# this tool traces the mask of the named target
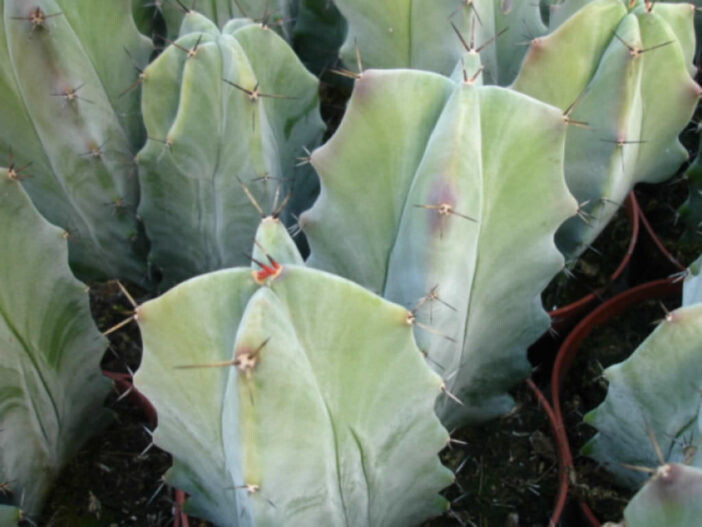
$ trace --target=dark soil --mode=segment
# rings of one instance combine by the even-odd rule
[[[451,510],[443,516],[425,523],[423,527],[436,527],[469,525],[478,527],[503,526],[547,526],[557,490],[558,463],[546,414],[526,387],[522,384],[513,394],[517,403],[513,411],[501,418],[480,426],[460,430],[452,436],[456,442],[441,454],[442,462],[458,474],[456,483],[445,491],[444,495],[451,501]]]
[[[632,232],[631,224],[623,206],[592,245],[591,249],[586,250],[567,271],[559,273],[550,283],[542,295],[543,304],[547,310],[553,310],[576,301],[592,293],[601,296],[605,293],[601,290],[610,285],[610,278],[626,255]]]
[[[680,306],[680,299],[665,299],[662,303],[658,301],[648,301],[640,304],[596,329],[582,344],[565,383],[561,399],[564,419],[575,463],[575,484],[570,494],[584,498],[600,521],[620,521],[624,507],[633,494],[630,490],[618,487],[607,472],[590,459],[578,455],[579,450],[595,433],[595,429],[582,422],[583,416],[602,402],[607,394],[607,384],[602,375],[604,369],[627,358],[654,329],[655,322],[665,316],[664,306],[668,311]]]
[[[171,464],[170,456],[152,445],[150,434],[140,410],[124,400],[117,402],[114,394],[107,403],[115,412],[115,422],[104,432],[87,443],[74,460],[64,469],[49,499],[43,516],[37,524],[43,526],[68,527],[167,526],[173,522],[173,507],[172,490],[163,483],[162,476]]]

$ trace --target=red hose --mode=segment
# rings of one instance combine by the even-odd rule
[[[638,240],[640,228],[640,219],[644,219],[634,193],[630,192],[625,202],[626,212],[631,228],[631,234],[625,255],[620,262],[618,266],[611,275],[609,279],[610,284],[617,280],[623,273],[630,261]],[[586,311],[589,306],[598,300],[598,298],[606,292],[607,285],[587,295],[576,301],[549,312],[554,327],[557,331],[569,327],[568,322],[572,320],[579,315]]]
[[[560,390],[574,360],[580,346],[594,328],[606,322],[615,316],[625,311],[633,305],[649,299],[672,296],[681,293],[682,281],[669,278],[647,283],[637,286],[614,297],[599,306],[578,323],[561,345],[555,360],[551,381],[551,396],[557,436],[557,443],[563,450],[559,455],[561,473],[560,477],[568,479],[568,473],[573,467],[573,461],[565,429],[560,402]],[[593,527],[600,527],[600,523],[585,502],[580,499],[580,506],[585,516]]]

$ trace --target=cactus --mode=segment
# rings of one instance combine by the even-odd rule
[[[507,0],[414,1],[410,0],[335,0],[336,5],[348,22],[349,30],[340,55],[348,67],[356,67],[356,46],[359,51],[364,66],[370,68],[410,68],[426,70],[449,75],[465,51],[462,42],[453,32],[451,24],[464,36],[466,43],[472,41],[475,48],[480,47],[481,60],[484,65],[486,82],[503,85],[509,84],[514,79],[525,52],[525,47],[521,45],[524,40],[541,36],[547,30],[542,22],[538,2]],[[494,39],[494,45],[486,45]]]
[[[301,64],[287,44],[273,32],[243,19],[233,20],[221,31],[203,15],[192,12],[184,18],[182,35],[144,70],[142,109],[149,139],[137,157],[142,190],[139,214],[144,220],[151,243],[151,260],[164,272],[164,284],[168,286],[197,274],[246,262],[243,251],[248,249],[262,213],[277,212],[292,192],[288,206],[280,212],[285,217],[300,210],[314,197],[316,182],[308,167],[295,167],[305,147],[313,147],[320,138],[323,127],[318,108],[317,81]]]
[[[700,95],[700,88],[691,77],[694,48],[693,8],[689,4],[637,3],[629,12],[621,0],[594,0],[578,11],[548,36],[533,41],[512,88],[563,109],[571,122],[566,145],[566,178],[570,189],[581,205],[580,214],[566,223],[557,235],[557,244],[569,259],[574,259],[588,247],[611,219],[633,186],[639,182],[655,183],[667,179],[688,157],[677,137],[691,117]]]
[[[608,394],[603,403],[586,415],[585,421],[597,428],[598,434],[583,447],[583,453],[605,464],[621,483],[634,487],[645,477],[641,473],[625,468],[622,464],[650,467],[662,462],[680,462],[702,468],[702,454],[698,450],[702,437],[701,390],[702,384],[702,278],[700,274],[702,263],[701,257],[690,268],[684,286],[682,307],[669,313],[654,331],[625,362],[609,367],[604,374],[609,383]],[[649,435],[653,436],[664,457],[662,461],[657,458],[655,445],[649,439]]]
[[[567,191],[563,176],[564,118],[556,109],[502,87],[479,87],[471,69],[466,82],[456,83],[437,74],[408,70],[363,72],[356,84],[344,118],[334,137],[311,155],[311,163],[320,175],[322,191],[314,207],[299,219],[312,248],[308,264],[349,278],[385,297],[413,310],[417,338],[431,365],[445,378],[450,396],[443,398],[436,409],[446,426],[491,418],[510,409],[513,403],[505,391],[530,373],[525,348],[549,327],[549,318],[541,307],[540,292],[564,264],[552,241],[556,228],[576,211],[576,204]]]
[[[222,28],[233,18],[249,18],[280,29],[285,38],[290,38],[290,27],[295,14],[296,3],[290,0],[213,0],[206,2],[199,2],[195,0],[175,0],[171,2],[162,2],[160,9],[165,21],[169,38],[174,39],[181,34],[181,24],[189,12],[195,11],[205,16],[215,23],[218,27]]]
[[[684,239],[692,242],[702,240],[702,147],[698,152],[696,158],[685,174],[685,178],[688,182],[689,188],[689,195],[687,199],[679,209],[680,218],[686,223],[686,230],[683,236]]]
[[[21,518],[21,515],[19,509],[9,506],[4,505],[0,505],[0,527],[15,527],[18,523]]]
[[[29,515],[36,515],[51,484],[66,461],[76,453],[88,437],[106,423],[108,415],[101,405],[109,390],[109,383],[101,374],[99,365],[107,344],[92,321],[85,285],[75,280],[68,267],[68,251],[60,229],[48,223],[40,216],[10,171],[3,168],[0,172],[0,245],[8,249],[0,260],[0,374],[0,483],[4,484],[2,494],[11,492],[16,506]]]
[[[98,2],[91,0],[0,0],[3,17],[0,26],[0,134],[0,156],[15,166],[25,166],[22,184],[38,208],[51,222],[64,228],[68,233],[72,268],[82,279],[123,277],[142,283],[145,277],[145,263],[133,249],[133,242],[139,232],[134,212],[138,201],[138,183],[131,156],[144,137],[138,109],[138,92],[128,89],[138,74],[132,61],[139,67],[147,61],[152,48],[150,42],[139,34],[132,19],[129,0]]]
[[[654,475],[636,495],[627,506],[624,511],[624,523],[620,527],[698,527],[702,516],[702,470],[678,464],[667,464],[658,468]]]
[[[158,412],[158,426],[153,435],[154,442],[174,455],[174,465],[167,475],[169,483],[190,493],[187,511],[222,526],[277,525],[326,525],[409,526],[443,510],[447,504],[436,492],[451,482],[451,473],[440,465],[437,454],[449,439],[432,410],[442,382],[425,364],[407,322],[409,313],[344,279],[305,267],[280,220],[268,217],[260,224],[253,258],[262,269],[235,268],[199,276],[138,307],[137,316],[144,343],[144,358],[133,382],[152,401]]]

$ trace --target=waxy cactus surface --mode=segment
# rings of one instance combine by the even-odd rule
[[[79,449],[87,439],[108,421],[108,413],[102,406],[110,385],[98,368],[108,341],[97,331],[90,314],[88,295],[83,284],[74,278],[68,267],[68,251],[61,229],[48,223],[40,216],[19,184],[6,169],[0,169],[0,246],[11,249],[0,258],[0,391],[0,483],[8,485],[1,493],[11,492],[15,505],[31,518],[40,512],[43,500],[62,467]]]
[[[144,66],[152,49],[150,41],[139,34],[132,19],[129,0],[98,2],[91,0],[1,0],[0,5],[0,123],[0,157],[16,168],[24,167],[22,184],[39,210],[53,223],[65,229],[68,235],[72,268],[82,278],[127,278],[136,282],[144,282],[146,273],[144,260],[134,251],[133,244],[139,236],[135,213],[139,197],[138,181],[132,156],[144,138],[138,107],[138,90],[133,90],[139,69]]]
[[[159,7],[166,23],[168,35],[174,40],[181,33],[181,25],[187,14],[186,10],[200,13],[215,23],[218,27],[223,28],[231,19],[240,18],[246,18],[281,30],[284,36],[289,37],[290,28],[296,12],[296,0],[209,0],[205,1],[191,0],[180,0],[178,1],[163,1]]]
[[[702,468],[702,451],[699,447],[702,440],[701,388],[702,384],[702,278],[700,274],[702,263],[701,257],[690,268],[684,286],[682,307],[667,314],[654,331],[627,360],[606,369],[604,375],[609,384],[607,397],[601,405],[586,415],[585,421],[596,428],[598,433],[583,449],[583,453],[605,464],[621,483],[634,487],[645,479],[645,474],[626,468],[623,464],[647,467],[654,467],[662,461],[658,459],[655,443],[659,446],[665,462],[683,463]]]
[[[474,0],[468,1],[430,0],[335,0],[335,4],[347,21],[349,29],[340,54],[347,67],[356,69],[356,47],[366,68],[409,68],[426,70],[449,75],[465,51],[463,44],[452,29],[452,23],[463,35],[467,44],[473,43],[475,49],[480,48],[481,61],[485,66],[486,83],[507,85],[514,79],[526,49],[522,42],[542,35],[547,31],[541,19],[539,2],[519,0]]]
[[[515,92],[494,86],[480,87],[478,81],[457,83],[430,72],[369,70],[357,80],[345,117],[335,135],[310,158],[320,177],[323,190],[313,208],[301,217],[300,225],[308,236],[312,252],[308,264],[349,278],[413,311],[417,339],[431,366],[445,379],[448,391],[437,407],[446,426],[487,419],[508,411],[513,403],[506,390],[529,375],[526,347],[549,328],[549,318],[541,306],[540,293],[563,265],[563,257],[556,249],[552,238],[559,225],[576,211],[576,204],[564,185],[563,160],[566,123],[558,110]]]
[[[693,23],[694,7],[689,4],[637,3],[630,10],[622,0],[596,0],[589,3],[564,22],[550,35],[532,41],[513,88],[562,109],[570,124],[566,146],[565,168],[568,185],[581,207],[580,214],[566,223],[557,235],[557,244],[569,259],[574,259],[588,247],[611,219],[635,184],[639,182],[655,183],[668,179],[687,158],[687,153],[678,140],[678,135],[690,120],[700,95],[700,88],[692,79],[695,36]]]
[[[629,503],[624,511],[624,517],[625,523],[620,527],[699,527],[702,516],[702,469],[672,463],[660,466],[653,476]]]
[[[440,378],[429,369],[415,343],[407,319],[409,312],[342,278],[305,267],[280,220],[266,218],[258,229],[254,269],[235,268],[199,276],[138,307],[137,316],[144,343],[144,358],[134,384],[154,403],[160,420],[152,439],[174,456],[174,466],[168,474],[169,483],[190,493],[186,510],[222,526],[328,525],[333,526],[408,526],[441,512],[447,504],[437,493],[451,482],[451,473],[439,464],[438,453],[449,439],[432,410],[442,385]]]
[[[196,12],[184,18],[181,37],[166,49],[144,72],[142,109],[149,140],[137,157],[143,194],[139,209],[151,242],[150,260],[164,273],[164,284],[168,286],[200,273],[244,263],[260,218],[265,214],[281,214],[284,218],[305,207],[314,196],[317,184],[308,166],[297,166],[306,146],[313,147],[320,138],[323,126],[318,110],[317,79],[304,68],[285,41],[272,31],[244,19],[233,20],[220,31],[211,21]]]

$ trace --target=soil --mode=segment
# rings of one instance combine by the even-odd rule
[[[457,482],[442,493],[451,503],[451,510],[439,518],[426,522],[423,527],[468,526],[484,527],[495,526],[547,526],[557,490],[558,465],[548,421],[544,412],[526,386],[522,385],[512,393],[517,405],[508,415],[480,426],[460,430],[452,436],[455,442],[441,454],[442,462],[457,474]]]
[[[631,237],[631,225],[623,206],[594,242],[591,249],[586,250],[568,270],[560,273],[554,278],[542,294],[543,303],[547,310],[552,310],[567,305],[593,293],[600,297],[604,294],[603,289],[610,285],[610,278],[626,254]]]
[[[627,358],[652,331],[656,321],[665,316],[664,306],[668,311],[679,307],[680,299],[673,298],[660,301],[645,301],[596,329],[582,344],[564,385],[561,399],[564,419],[574,458],[576,482],[570,494],[583,498],[601,521],[619,521],[622,517],[622,511],[633,494],[631,490],[617,486],[610,475],[593,461],[578,454],[579,450],[595,433],[595,429],[583,423],[583,416],[602,402],[607,394],[607,384],[602,375],[604,369]]]

